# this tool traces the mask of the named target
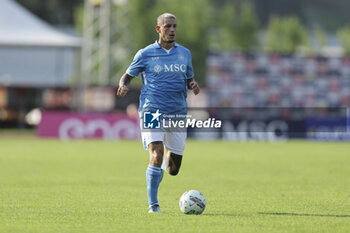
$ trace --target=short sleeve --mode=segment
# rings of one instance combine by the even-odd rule
[[[188,79],[194,77],[194,75],[192,63],[192,57],[190,51],[189,53],[188,63],[187,65],[186,78]]]
[[[139,76],[140,73],[144,71],[144,63],[142,57],[142,50],[139,50],[136,54],[132,62],[128,68],[126,72],[127,73],[132,76],[136,77]]]

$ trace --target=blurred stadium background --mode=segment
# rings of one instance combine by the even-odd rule
[[[327,140],[349,140],[350,73],[350,16],[347,11],[350,7],[350,2],[343,0],[308,0],[304,1],[270,0],[261,1],[219,0],[170,1],[166,0],[50,0],[46,1],[26,0],[0,0],[0,131],[7,133],[13,129],[17,132],[36,132],[36,136],[66,139],[73,138],[102,138],[109,139],[138,138],[137,107],[141,84],[140,80],[132,83],[131,90],[124,99],[116,97],[115,91],[119,78],[125,71],[136,51],[157,39],[154,29],[156,17],[165,11],[170,11],[178,17],[178,42],[191,49],[196,76],[202,87],[202,94],[196,97],[189,93],[189,107],[237,109],[239,113],[228,117],[232,127],[224,129],[229,133],[243,131],[247,134],[227,134],[221,132],[211,137],[235,140],[269,140],[257,133],[268,133],[278,123],[279,136]],[[306,116],[298,114],[301,110],[313,109]],[[194,134],[190,134],[194,137],[204,137]]]

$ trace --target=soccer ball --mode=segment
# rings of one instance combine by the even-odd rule
[[[180,210],[185,214],[195,214],[197,215],[202,214],[206,206],[206,201],[204,195],[198,191],[194,190],[188,190],[190,191],[186,191],[181,197],[179,202]]]

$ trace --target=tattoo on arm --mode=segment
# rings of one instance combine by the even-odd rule
[[[190,89],[191,91],[192,87],[191,89],[190,84],[193,80],[194,82],[194,78],[190,78],[186,80],[188,89]]]
[[[121,78],[119,82],[119,86],[128,86],[130,83],[132,78],[133,79],[134,77],[126,73],[121,77]]]

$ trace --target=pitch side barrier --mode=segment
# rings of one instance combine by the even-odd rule
[[[192,127],[188,128],[188,137],[210,139],[222,139],[236,141],[247,141],[251,140],[260,141],[281,141],[295,138],[299,139],[322,140],[350,140],[350,120],[347,108],[285,108],[270,107],[266,108],[197,108],[189,109],[188,114],[192,117],[200,116],[202,118],[214,119],[222,122],[221,128],[204,128]]]
[[[131,117],[123,113],[91,113],[48,111],[42,111],[42,119],[37,129],[37,135],[40,137],[46,137],[59,138],[63,140],[79,139],[86,138],[99,138],[107,140],[132,139],[139,139],[142,131],[164,131],[182,132],[187,131],[189,137],[200,139],[223,139],[233,141],[283,141],[291,138],[295,138],[317,140],[350,140],[350,120],[348,112],[346,108],[190,108],[182,111],[174,113],[163,112],[163,110],[147,109],[138,116]]]

